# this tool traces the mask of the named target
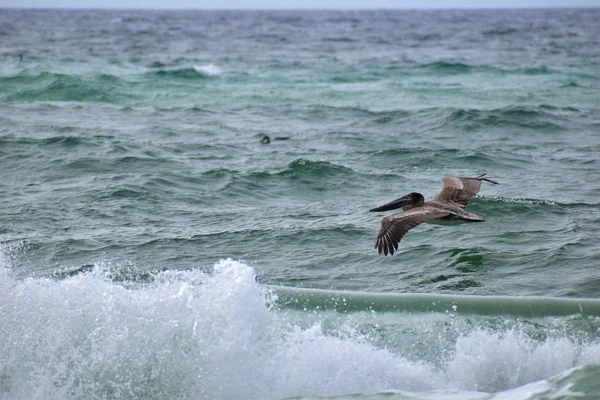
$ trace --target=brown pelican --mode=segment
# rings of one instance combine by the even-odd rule
[[[481,182],[485,181],[494,184],[499,182],[483,177],[487,174],[483,174],[477,177],[443,177],[443,187],[440,193],[432,200],[425,202],[422,194],[414,192],[384,205],[370,210],[372,212],[386,211],[403,207],[404,211],[384,217],[377,238],[375,246],[380,253],[393,255],[398,246],[400,241],[406,232],[422,223],[444,224],[450,222],[458,223],[463,222],[485,222],[485,215],[469,212],[464,210],[468,203],[469,199],[478,193],[480,189]]]

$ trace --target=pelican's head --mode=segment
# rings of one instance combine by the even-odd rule
[[[386,211],[400,208],[401,207],[410,208],[424,204],[424,196],[421,194],[416,192],[412,192],[404,196],[382,206],[371,209],[370,212],[375,212]]]

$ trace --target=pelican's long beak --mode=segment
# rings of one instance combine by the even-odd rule
[[[412,203],[412,200],[410,195],[406,195],[382,206],[371,209],[370,212],[375,212],[386,211],[400,208],[404,206]]]

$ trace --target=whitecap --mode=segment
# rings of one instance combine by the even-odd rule
[[[0,399],[111,398],[279,399],[292,396],[336,395],[396,390],[425,394],[435,390],[441,397],[460,392],[464,397],[481,398],[477,393],[488,393],[514,388],[584,363],[600,363],[600,345],[558,337],[536,341],[515,330],[493,332],[480,327],[459,335],[441,338],[446,347],[436,355],[437,361],[381,346],[363,331],[366,322],[378,324],[380,328],[393,329],[402,314],[377,313],[320,315],[300,310],[275,309],[275,294],[257,282],[255,269],[245,262],[224,259],[215,264],[210,274],[199,270],[161,272],[142,283],[113,281],[114,272],[119,267],[108,262],[97,263],[91,271],[62,279],[39,278],[15,279],[9,272],[0,275]],[[0,250],[0,270],[5,272],[11,268],[10,261]],[[415,325],[416,340],[430,340]]]
[[[212,64],[202,65],[194,65],[193,67],[195,71],[202,75],[209,76],[220,76],[222,73],[222,69],[215,65],[211,63]]]

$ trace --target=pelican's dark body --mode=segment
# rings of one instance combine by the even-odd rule
[[[469,212],[464,209],[467,205],[470,198],[478,193],[482,180],[494,184],[498,184],[498,182],[482,177],[486,174],[474,178],[462,177],[445,177],[443,181],[444,185],[441,192],[432,200],[425,202],[422,194],[414,192],[384,205],[370,210],[372,212],[387,211],[403,207],[403,211],[383,218],[382,223],[375,246],[380,253],[393,255],[394,251],[398,249],[398,244],[406,232],[422,223],[428,223],[444,225],[468,222],[485,222],[485,215]]]

